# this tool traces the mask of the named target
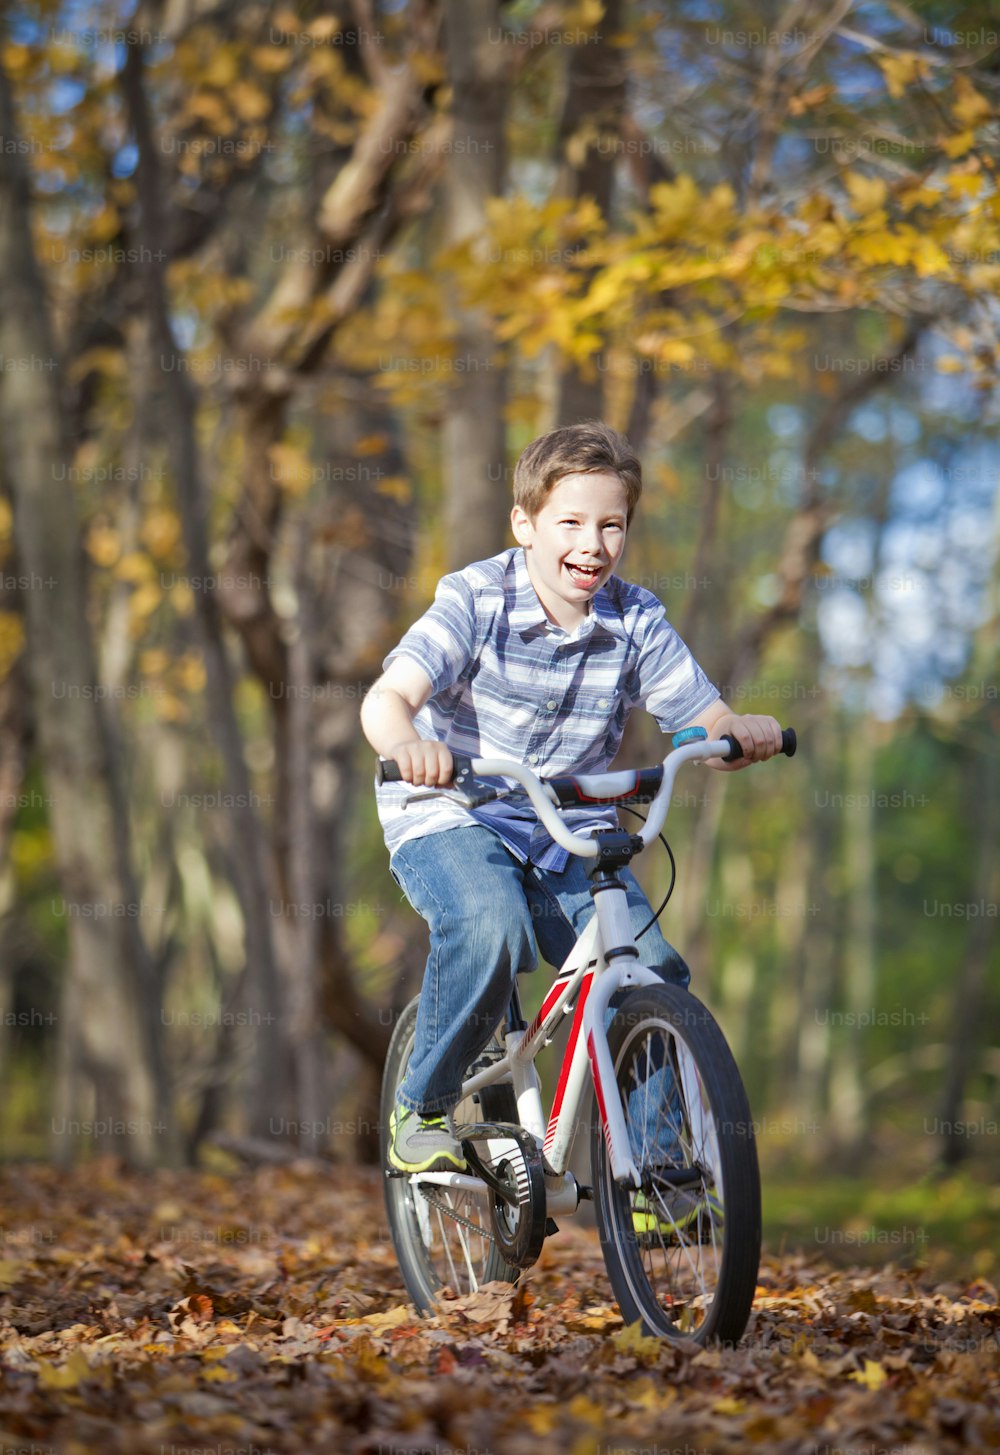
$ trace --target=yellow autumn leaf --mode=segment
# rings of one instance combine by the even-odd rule
[[[947,185],[949,194],[956,197],[973,197],[979,194],[983,186],[983,176],[977,169],[969,170],[969,165],[974,159],[970,158],[962,167],[951,170],[947,175]]]
[[[227,109],[220,97],[214,93],[203,91],[188,98],[186,110],[182,119],[195,118],[205,121],[221,135],[228,135],[232,128],[232,122]]]
[[[399,503],[404,504],[409,502],[412,497],[412,489],[410,481],[405,476],[387,476],[377,481],[375,487],[377,493],[385,495]]]
[[[104,567],[109,567],[115,564],[119,557],[121,546],[120,538],[117,531],[106,525],[96,525],[91,527],[86,539],[86,550],[97,565]]]
[[[152,582],[147,582],[140,586],[132,595],[129,602],[130,612],[133,622],[137,621],[150,615],[157,607],[162,599],[162,593],[158,585]]]
[[[256,48],[252,53],[252,58],[257,69],[263,72],[274,73],[287,69],[293,59],[291,51],[278,45],[269,45]]]
[[[888,1376],[880,1363],[866,1359],[863,1371],[855,1371],[849,1375],[849,1378],[863,1385],[869,1390],[876,1391],[886,1383]]]
[[[92,1369],[81,1349],[75,1349],[64,1364],[60,1366],[47,1362],[39,1363],[38,1380],[40,1387],[52,1389],[73,1389],[83,1380],[91,1377]]]
[[[170,661],[169,654],[161,648],[147,650],[141,653],[138,660],[140,672],[146,677],[159,677],[167,668]]]
[[[222,89],[229,87],[238,77],[238,67],[237,58],[232,48],[227,46],[219,46],[213,53],[210,61],[202,73],[203,83]]]
[[[245,81],[242,81],[230,89],[229,95],[236,113],[242,120],[250,122],[262,120],[268,115],[271,105],[269,98],[261,89]]]
[[[123,350],[110,348],[96,347],[86,350],[76,358],[67,371],[69,379],[74,382],[78,382],[86,377],[89,373],[96,372],[112,379],[124,377],[126,372],[126,362]]]
[[[965,367],[964,361],[958,356],[951,355],[938,358],[936,365],[937,371],[946,374],[956,374],[962,371]]]
[[[895,99],[901,98],[907,88],[923,73],[923,62],[915,52],[905,52],[895,55],[883,55],[876,57],[884,76],[890,96]]]
[[[306,32],[318,41],[329,41],[334,35],[338,34],[341,28],[340,22],[335,16],[325,15],[315,19],[306,27]]]
[[[218,1363],[213,1363],[202,1370],[201,1377],[205,1382],[234,1382],[238,1377],[235,1372]]]
[[[9,74],[16,77],[29,69],[30,52],[27,46],[9,42],[2,49],[2,62],[5,69]]]
[[[884,205],[887,194],[886,182],[880,178],[870,178],[855,172],[849,172],[845,179],[845,185],[855,210],[860,214],[870,212]]]
[[[21,1260],[11,1259],[0,1259],[0,1287],[5,1287],[15,1282],[23,1271],[24,1265]]]
[[[156,714],[161,720],[168,722],[187,722],[190,716],[187,705],[174,695],[170,693],[165,693],[155,698]]]
[[[5,680],[24,647],[25,633],[23,620],[17,613],[0,611],[0,680]],[[0,1272],[0,1285],[3,1281],[2,1270]],[[4,1265],[0,1260],[0,1271]]]
[[[382,453],[388,448],[389,438],[383,433],[375,433],[361,438],[356,441],[355,450],[359,456],[370,456]]]
[[[643,1333],[641,1321],[636,1320],[612,1336],[611,1342],[619,1352],[632,1355],[639,1358],[657,1358],[662,1351],[662,1341],[655,1337]]]
[[[118,209],[106,202],[89,222],[88,227],[89,236],[95,243],[106,243],[119,231],[120,221]]]
[[[154,575],[154,570],[152,562],[144,552],[133,550],[124,555],[118,563],[115,570],[115,574],[118,579],[138,585],[149,583]]]
[[[152,555],[159,557],[169,556],[181,539],[181,527],[179,517],[172,511],[161,508],[155,508],[147,515],[140,530],[140,539]]]
[[[913,250],[912,262],[916,272],[922,277],[949,271],[951,265],[948,256],[940,246],[930,238],[924,237],[918,240]]]
[[[561,1409],[557,1404],[534,1405],[523,1416],[524,1421],[529,1429],[534,1433],[541,1436],[547,1436],[559,1425],[561,1418]]]
[[[312,471],[311,463],[304,449],[287,442],[279,442],[270,447],[268,454],[273,476],[283,489],[294,495],[302,495],[308,487]]]
[[[849,248],[851,255],[870,264],[887,264],[901,267],[910,261],[911,248],[900,235],[883,230],[852,239]]]
[[[986,122],[992,118],[994,110],[989,100],[976,90],[967,77],[959,74],[956,79],[955,87],[957,94],[957,99],[951,107],[952,113],[963,128],[973,128]]]
[[[372,1329],[379,1330],[386,1330],[415,1322],[411,1308],[405,1305],[400,1305],[385,1311],[372,1314],[360,1319],[348,1321],[352,1323],[356,1322]]]
[[[956,135],[945,140],[942,144],[942,149],[946,155],[953,159],[963,155],[968,152],[974,143],[975,135],[971,129],[966,129]]]
[[[192,693],[198,693],[204,690],[206,679],[206,674],[203,658],[191,652],[185,654],[177,661],[175,675],[178,686],[185,691]]]
[[[174,578],[169,590],[172,606],[179,616],[184,617],[190,616],[194,609],[194,597],[190,584],[182,578]]]
[[[605,11],[603,0],[578,0],[577,4],[573,6],[564,14],[563,23],[567,25],[571,24],[583,28],[594,27],[598,25],[604,17]]]
[[[734,1416],[743,1413],[746,1409],[746,1403],[739,1399],[727,1396],[715,1403],[712,1407],[713,1413]]]

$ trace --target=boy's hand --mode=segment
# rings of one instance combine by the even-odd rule
[[[728,734],[734,737],[740,744],[743,750],[744,757],[729,764],[717,758],[709,761],[711,767],[727,771],[739,771],[754,762],[763,761],[781,752],[782,748],[781,728],[776,719],[769,716],[745,714],[726,714],[713,723],[709,732],[710,738],[716,740]]]
[[[398,744],[384,756],[396,759],[403,780],[418,786],[442,786],[450,784],[454,769],[453,757],[445,744],[433,740],[417,739]]]

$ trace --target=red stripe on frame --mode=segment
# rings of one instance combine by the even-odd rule
[[[550,1118],[543,1145],[543,1152],[549,1149],[554,1138],[559,1116],[563,1103],[573,1056],[583,1022],[583,1010],[592,985],[593,974],[591,970],[584,977],[579,990],[579,998],[576,1011],[562,1061],[559,1080],[554,1097]]]
[[[536,1036],[543,1021],[565,986],[565,980],[555,982],[544,1000],[537,1014],[525,1034],[523,1044],[527,1044]]]
[[[587,1046],[595,1089],[606,1140],[610,1149],[610,1140],[608,1134],[608,1127],[605,1100],[596,1055],[594,1050],[593,1031],[587,1040]]]

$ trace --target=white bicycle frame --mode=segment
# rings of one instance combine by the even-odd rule
[[[507,1034],[505,1056],[463,1083],[463,1098],[488,1085],[509,1080],[513,1085],[521,1125],[535,1138],[546,1162],[547,1211],[568,1214],[577,1210],[579,1196],[576,1182],[567,1169],[590,1069],[614,1177],[639,1188],[641,1179],[633,1158],[605,1028],[605,1015],[612,997],[624,987],[663,984],[663,980],[629,951],[637,951],[625,889],[604,889],[595,896],[595,911],[557,974],[535,1018],[526,1030]],[[512,778],[523,786],[551,837],[570,852],[583,857],[597,857],[597,841],[569,830],[554,807],[555,795],[530,769],[505,759],[472,759],[471,770],[476,776]],[[700,739],[675,748],[663,762],[664,776],[639,835],[645,848],[656,838],[666,818],[677,770],[686,762],[727,756],[730,747],[725,741]],[[543,1109],[535,1059],[575,1007],[575,1013],[548,1124]],[[598,803],[627,792],[637,778],[631,771],[576,776],[590,802]],[[486,1185],[476,1176],[454,1172],[414,1173],[412,1183],[441,1185],[482,1195]],[[699,1104],[686,1083],[697,1073],[685,1061],[682,1042],[676,1042],[689,1109]],[[516,1145],[498,1138],[490,1154]],[[614,952],[611,962],[605,958],[608,948]]]

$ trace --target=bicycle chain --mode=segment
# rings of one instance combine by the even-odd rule
[[[477,1233],[482,1237],[492,1243],[496,1241],[492,1230],[485,1229],[460,1213],[456,1209],[437,1197],[424,1190],[424,1186],[418,1184],[418,1190],[428,1204],[447,1214],[455,1222]]]

